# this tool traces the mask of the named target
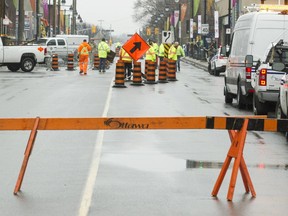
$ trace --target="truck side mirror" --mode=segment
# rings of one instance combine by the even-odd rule
[[[246,55],[245,60],[245,67],[252,67],[253,65],[253,56],[251,55]]]
[[[272,69],[277,71],[281,71],[285,69],[285,64],[281,62],[274,62],[272,65]]]

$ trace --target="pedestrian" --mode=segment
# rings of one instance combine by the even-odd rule
[[[121,47],[119,58],[124,62],[125,72],[125,79],[130,80],[131,80],[132,63],[132,59],[130,55],[122,48]]]
[[[180,61],[181,57],[185,57],[185,53],[182,47],[183,46],[181,46],[178,44],[176,52],[177,56],[177,64],[178,72],[180,72]]]
[[[98,53],[100,60],[99,68],[99,72],[103,72],[104,73],[105,71],[107,55],[110,51],[110,47],[109,46],[106,42],[105,38],[104,37],[98,45]]]
[[[87,75],[88,64],[89,58],[89,53],[91,50],[92,49],[90,45],[88,44],[86,39],[85,38],[81,44],[80,44],[78,48],[79,64],[80,71],[79,74],[82,75]]]

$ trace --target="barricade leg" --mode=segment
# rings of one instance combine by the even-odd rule
[[[24,157],[20,171],[18,177],[15,187],[14,192],[15,196],[17,193],[21,188],[22,183],[25,173],[28,163],[33,147],[34,143],[36,139],[37,134],[37,130],[39,123],[40,119],[38,116],[35,120],[35,122],[28,141],[24,155]]]
[[[239,131],[229,131],[229,133],[231,141],[231,145],[226,158],[214,187],[212,192],[212,196],[217,196],[219,190],[229,166],[230,163],[233,157],[235,159],[230,180],[229,189],[228,188],[227,199],[228,201],[232,201],[236,184],[237,177],[239,169],[240,167],[240,170],[245,188],[245,189],[248,194],[249,190],[250,190],[253,197],[256,197],[256,193],[253,186],[245,161],[243,157],[243,153],[245,142],[247,131],[248,123],[248,119],[245,119],[241,130]]]

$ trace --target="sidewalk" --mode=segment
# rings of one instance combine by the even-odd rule
[[[196,67],[202,69],[206,71],[208,71],[208,62],[206,61],[197,60],[191,57],[184,57],[180,59],[183,61],[183,62],[191,64]]]

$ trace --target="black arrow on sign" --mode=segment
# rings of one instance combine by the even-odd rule
[[[171,32],[170,33],[169,31],[168,36],[165,40],[166,43],[169,38],[170,38]]]
[[[133,54],[137,49],[140,50],[141,50],[141,42],[134,42],[134,47],[129,51]]]

